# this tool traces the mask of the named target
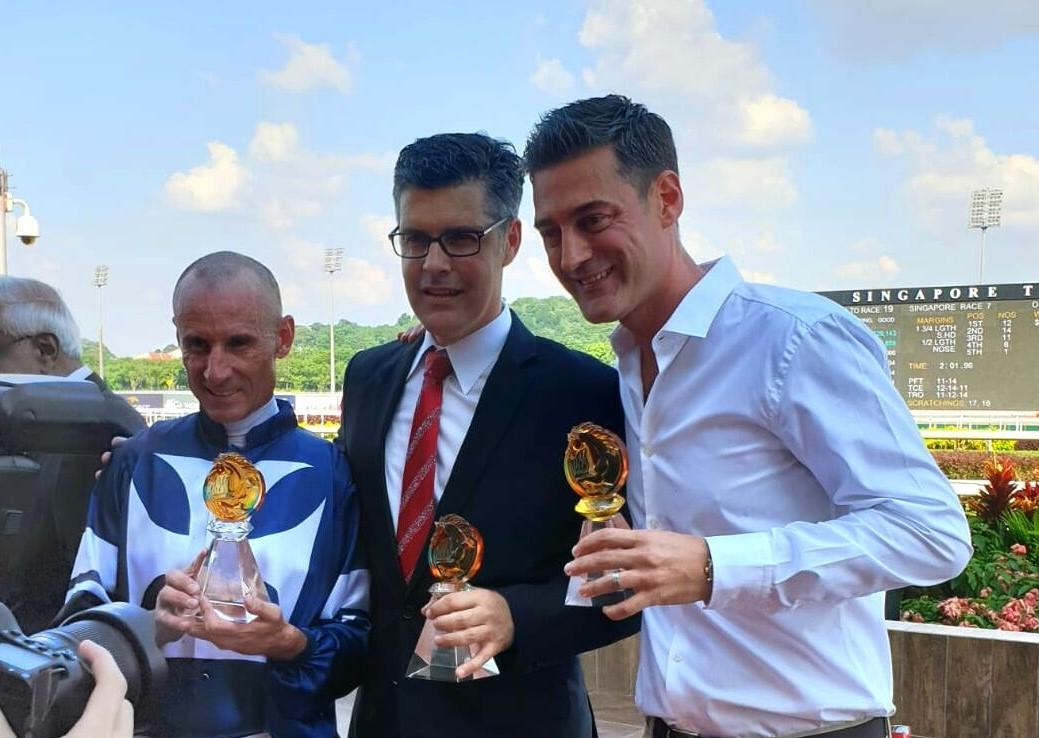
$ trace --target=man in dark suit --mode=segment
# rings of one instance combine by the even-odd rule
[[[633,633],[638,623],[608,621],[597,608],[564,606],[567,580],[562,571],[581,527],[561,466],[569,428],[587,419],[617,430],[623,427],[615,372],[593,359],[532,335],[501,301],[502,270],[516,256],[522,234],[518,214],[524,168],[510,145],[481,134],[442,134],[414,142],[401,152],[395,169],[394,198],[399,225],[391,234],[410,304],[427,332],[421,342],[388,344],[357,354],[346,369],[340,442],[348,456],[361,496],[362,522],[371,573],[371,630],[369,662],[353,714],[351,735],[361,738],[411,738],[449,736],[587,738],[595,729],[577,655]],[[424,611],[432,578],[425,561],[431,522],[448,513],[459,513],[484,534],[485,556],[472,590],[446,595]],[[493,656],[501,675],[463,683],[409,679],[404,674],[427,616],[442,633],[441,647],[476,645],[477,655],[457,670],[458,677],[468,677]]]
[[[41,470],[31,482],[32,490],[17,489],[18,497],[31,502],[21,519],[13,557],[0,578],[0,599],[10,608],[28,634],[46,628],[63,603],[71,567],[84,529],[87,505],[97,463],[96,455],[42,454],[36,460]],[[37,280],[0,275],[0,374],[32,374],[90,381],[98,385],[104,396],[112,433],[128,436],[146,427],[142,418],[121,398],[113,394],[99,376],[80,362],[80,335],[72,315],[55,288]],[[17,491],[6,488],[2,495],[12,495]]]

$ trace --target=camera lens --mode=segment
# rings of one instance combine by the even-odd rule
[[[19,735],[31,734],[35,738],[47,738],[64,734],[82,714],[94,685],[93,678],[75,654],[80,643],[88,639],[108,649],[127,680],[127,698],[134,707],[139,724],[155,712],[155,704],[166,674],[166,661],[155,643],[153,616],[150,612],[126,603],[112,603],[78,612],[56,627],[27,637],[11,626],[13,619],[6,607],[0,605],[0,678],[0,708]]]

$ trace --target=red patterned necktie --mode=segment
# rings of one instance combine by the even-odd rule
[[[399,562],[405,581],[410,581],[432,525],[436,502],[433,495],[437,445],[444,379],[451,374],[452,368],[446,350],[429,348],[424,358],[425,369],[420,394],[415,410],[403,471],[401,501],[396,534]]]

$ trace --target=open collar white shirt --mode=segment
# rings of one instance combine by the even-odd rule
[[[907,409],[889,379],[885,352],[869,329],[839,306],[817,295],[744,282],[728,257],[712,262],[651,342],[660,371],[644,403],[638,346],[623,325],[614,332],[630,459],[628,497],[635,526],[705,536],[713,555],[715,578],[711,602],[649,608],[644,612],[636,700],[640,710],[686,730],[713,736],[748,738],[803,735],[893,712],[890,655],[882,614],[884,589],[940,582],[958,573],[971,553],[964,515],[949,484],[934,464]]]
[[[459,451],[467,433],[485,384],[507,340],[511,326],[511,312],[504,307],[496,318],[476,331],[446,347],[453,372],[444,382],[437,447],[433,497],[439,502]],[[395,411],[385,442],[385,477],[389,505],[395,529],[398,521],[405,456],[410,437],[411,427],[423,380],[423,357],[429,347],[440,348],[427,331],[407,377],[400,401]]]

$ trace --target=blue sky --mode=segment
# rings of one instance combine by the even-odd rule
[[[985,282],[1039,280],[1039,7],[1034,0],[794,0],[782,4],[760,0],[558,0],[551,2],[213,3],[7,3],[0,16],[5,73],[0,131],[0,164],[41,223],[42,237],[31,250],[9,236],[9,272],[50,281],[62,291],[88,337],[97,332],[97,290],[90,284],[96,263],[112,268],[104,293],[106,341],[117,354],[136,354],[174,341],[168,302],[176,276],[195,257],[224,247],[246,252],[269,264],[283,285],[286,308],[301,323],[329,320],[329,279],[322,269],[323,248],[342,247],[347,260],[334,279],[336,317],[364,323],[391,321],[407,309],[397,262],[384,235],[394,226],[390,187],[395,152],[417,137],[447,130],[483,130],[521,145],[539,113],[575,98],[621,91],[664,115],[675,129],[686,198],[682,242],[698,261],[730,253],[747,278],[813,290],[976,283],[980,234],[966,229],[969,192],[984,186],[1004,189],[1003,226],[987,234]],[[521,210],[526,235],[518,259],[506,272],[505,297],[560,295],[533,230],[529,190]]]

